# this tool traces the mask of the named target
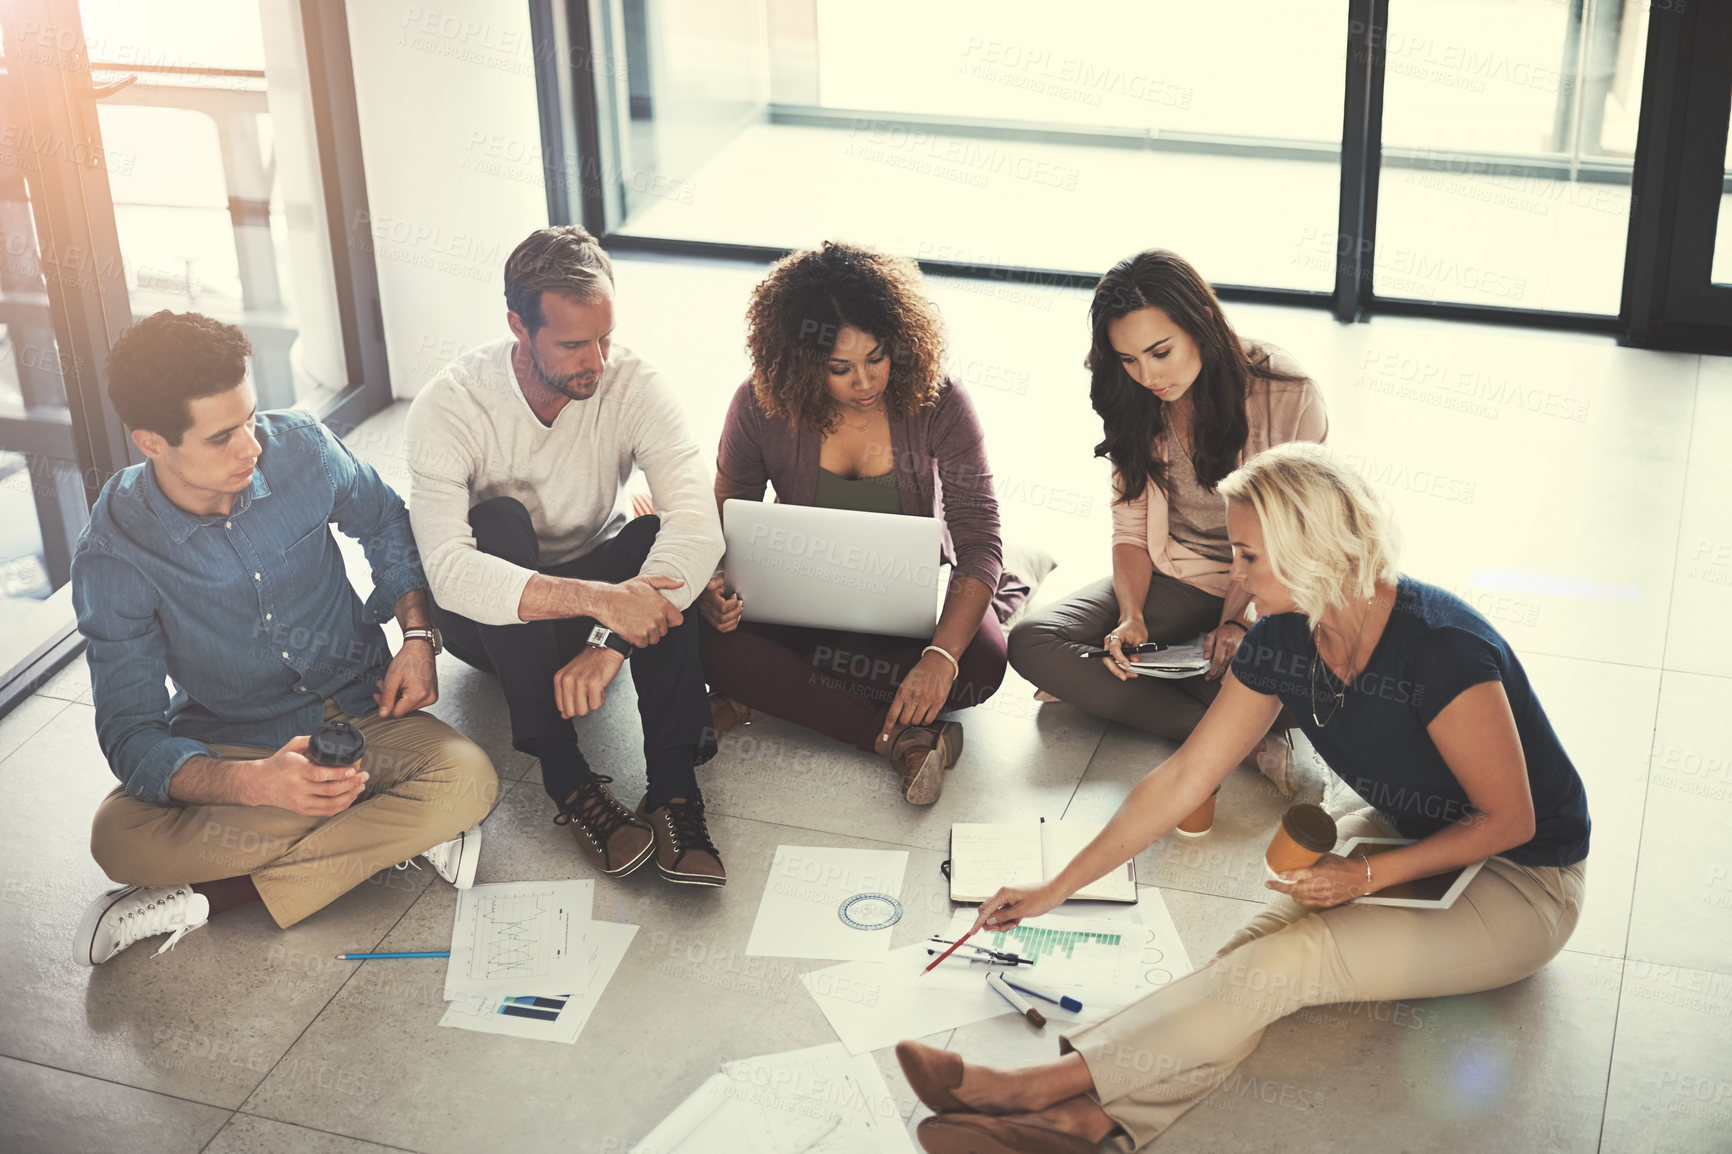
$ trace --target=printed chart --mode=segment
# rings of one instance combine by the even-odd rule
[[[1103,933],[1099,932],[1057,929],[1031,921],[1000,933],[987,931],[996,942],[991,948],[1010,951],[1035,961],[1056,956],[1075,961],[1080,948],[1085,959],[1097,952],[1094,947],[1106,947],[1116,952],[1124,941],[1120,932]]]
[[[482,898],[476,904],[468,979],[486,981],[535,977],[542,974],[568,943],[559,932],[560,914],[565,914],[550,897],[538,894]],[[556,916],[550,921],[547,915],[551,912]]]
[[[1169,983],[1191,970],[1188,957],[1157,889],[1144,886],[1137,911],[1144,924],[1114,920],[1049,915],[1026,921],[1006,931],[984,930],[972,940],[993,949],[1007,951],[1032,960],[1034,965],[1014,967],[1038,984],[1072,994],[1089,1006],[1116,1007]],[[954,915],[951,934],[965,930],[972,923],[973,911],[963,910]]]
[[[584,948],[594,890],[594,880],[480,884],[459,892],[445,987],[445,999],[538,995],[562,997],[587,988],[589,976],[588,953]]]

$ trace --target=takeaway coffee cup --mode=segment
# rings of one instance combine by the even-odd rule
[[[1266,852],[1266,866],[1273,875],[1311,866],[1324,854],[1333,849],[1337,836],[1335,821],[1320,807],[1313,804],[1300,804],[1288,808]]]
[[[366,743],[364,735],[352,724],[342,721],[326,721],[309,738],[308,759],[325,767],[345,767],[355,764],[364,754]]]

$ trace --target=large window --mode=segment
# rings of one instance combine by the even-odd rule
[[[301,46],[293,36],[265,35],[265,21],[286,16],[287,6],[222,0],[81,0],[81,11],[94,81],[123,84],[97,107],[128,288],[135,316],[163,309],[201,312],[244,328],[256,350],[254,374],[262,408],[321,403],[348,385],[311,120],[307,108]]]
[[[352,213],[360,169],[342,4],[331,0],[0,0],[0,233],[6,252],[0,272],[0,710],[69,645],[71,620],[66,592],[72,550],[100,484],[134,454],[104,395],[107,345],[134,320],[161,309],[201,312],[242,327],[255,346],[254,377],[262,408],[301,406],[351,422],[390,401],[381,342],[358,318],[377,295],[370,258],[334,241],[331,223]]]
[[[1390,6],[1382,137],[1384,156],[1399,156],[1408,163],[1385,173],[1380,190],[1375,290],[1378,295],[1611,316],[1619,311],[1648,7],[1615,0],[1570,3],[1493,0],[1393,1]]]
[[[928,260],[1053,269],[1102,269],[1139,248],[1160,244],[1181,250],[1216,280],[1328,292],[1333,262],[1310,251],[1334,230],[1342,111],[1344,0],[1246,0],[1231,9],[1170,0],[1105,3],[1061,17],[1041,0],[1011,0],[988,6],[885,0],[868,6],[835,0],[766,4],[748,0],[630,0],[610,5],[627,58],[628,100],[614,103],[608,132],[618,142],[621,234],[785,248],[842,236]]]
[[[1701,106],[1701,93],[1650,99],[1705,72],[1724,87],[1732,45],[1722,45],[1722,7],[1670,0],[1246,0],[1230,5],[1130,0],[1066,7],[1021,0],[982,6],[835,0],[536,0],[538,57],[554,219],[580,219],[618,247],[762,257],[830,237],[860,241],[968,274],[1084,283],[1123,256],[1152,245],[1180,250],[1230,295],[1330,304],[1343,320],[1379,309],[1654,335],[1633,317],[1630,277],[1657,285],[1654,237],[1666,229],[1710,252],[1714,214],[1673,218],[1653,196],[1634,196],[1645,108],[1674,128]],[[1665,180],[1683,180],[1682,161],[1667,156]],[[1714,278],[1732,266],[1720,245]]]

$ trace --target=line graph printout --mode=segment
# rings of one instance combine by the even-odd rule
[[[483,884],[459,892],[445,988],[445,1000],[489,994],[517,996],[566,994],[587,987],[590,951],[584,948],[594,894],[594,879]]]

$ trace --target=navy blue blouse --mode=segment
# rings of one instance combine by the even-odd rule
[[[1408,838],[1421,839],[1457,821],[1471,810],[1467,795],[1430,738],[1426,726],[1465,689],[1491,680],[1501,681],[1510,703],[1524,754],[1536,819],[1535,837],[1499,856],[1529,866],[1566,866],[1587,857],[1591,824],[1583,784],[1544,712],[1518,659],[1502,636],[1478,613],[1448,591],[1402,576],[1391,617],[1366,666],[1348,687],[1344,705],[1337,711],[1332,691],[1341,684],[1318,656],[1305,616],[1295,611],[1259,619],[1237,651],[1233,671],[1240,682],[1257,692],[1278,697],[1332,770]]]

